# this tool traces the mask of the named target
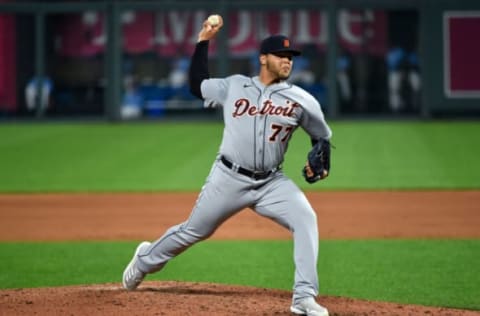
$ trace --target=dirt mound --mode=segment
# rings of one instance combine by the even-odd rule
[[[291,300],[291,293],[286,291],[248,287],[203,283],[173,282],[162,282],[148,281],[143,283],[137,291],[124,291],[119,284],[114,284],[28,289],[16,289],[0,291],[0,315],[113,315],[117,316],[152,315],[207,315],[211,316],[230,315],[293,315],[288,311]],[[471,316],[480,314],[479,312],[412,305],[402,305],[393,303],[371,302],[348,298],[322,296],[318,299],[330,310],[330,314],[339,316],[370,315],[402,315]]]
[[[169,227],[186,219],[196,198],[197,193],[175,193],[155,194],[137,193],[131,194],[22,194],[0,195],[0,241],[91,240],[116,240],[155,239]],[[104,315],[127,316],[142,315],[290,315],[291,292],[286,291],[200,283],[160,282],[144,282],[138,291],[128,292],[121,289],[120,284],[27,289],[0,290],[0,316],[21,315]],[[480,202],[480,191],[423,192],[311,192],[307,194],[318,215],[321,239],[356,238],[480,238],[480,214],[477,209]],[[328,308],[332,315],[346,316],[365,315],[399,315],[479,316],[480,312],[366,301],[337,297],[320,297],[320,302]],[[278,225],[248,210],[227,221],[214,235],[214,239],[289,239],[290,234]]]

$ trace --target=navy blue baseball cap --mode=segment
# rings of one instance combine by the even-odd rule
[[[301,52],[291,47],[291,43],[288,37],[281,35],[273,35],[266,38],[261,42],[260,49],[260,54],[270,54],[284,52],[290,53],[294,56],[298,56],[301,55]]]

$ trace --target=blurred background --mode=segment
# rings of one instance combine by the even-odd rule
[[[291,81],[317,97],[329,118],[371,117],[392,118],[480,117],[480,2],[476,0],[414,0],[244,1],[113,1],[20,1],[0,0],[0,120],[39,119],[99,118],[113,121],[182,118],[221,119],[217,109],[206,110],[188,91],[187,76],[189,61],[201,24],[209,14],[218,13],[224,17],[224,29],[210,47],[210,75],[223,77],[235,73],[254,75],[258,70],[257,50],[261,39],[270,34],[282,33],[289,36],[294,44],[303,51],[303,55],[295,60]]]

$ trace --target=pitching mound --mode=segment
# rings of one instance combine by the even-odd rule
[[[122,289],[119,284],[30,289],[5,290],[0,292],[0,315],[113,315],[117,316],[152,315],[226,315],[292,315],[289,311],[291,299],[291,293],[287,291],[204,283],[170,282],[159,282],[147,281],[136,291],[129,292]],[[468,316],[479,315],[478,312],[451,309],[366,301],[347,298],[333,297],[320,297],[321,303],[329,309],[331,315],[345,316],[364,315],[404,315]]]
[[[171,193],[167,194],[68,194],[0,195],[0,203],[4,208],[0,214],[0,241],[107,240],[150,240],[159,236],[165,229],[186,219],[198,194],[192,193]],[[47,288],[0,290],[0,315],[87,315],[91,316],[104,315],[127,316],[142,315],[291,315],[289,311],[291,292],[276,290],[202,283],[160,282],[144,282],[138,291],[126,292],[117,284]],[[307,194],[318,213],[320,233],[323,239],[354,238],[480,238],[480,214],[477,209],[480,202],[480,191],[431,192],[312,192]],[[320,297],[320,302],[329,309],[331,315],[347,316],[364,315],[391,315],[479,316],[480,312],[389,303],[373,302],[337,297]],[[228,221],[213,235],[214,239],[287,239],[291,236],[286,230],[250,211],[244,211]]]

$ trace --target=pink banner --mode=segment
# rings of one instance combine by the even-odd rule
[[[323,11],[290,10],[277,12],[263,12],[247,11],[231,12],[228,16],[229,25],[228,48],[231,54],[237,56],[248,55],[257,51],[261,39],[270,34],[284,34],[289,36],[295,45],[300,48],[307,44],[316,46],[321,52],[325,50],[328,32],[326,15]],[[167,57],[185,54],[190,55],[197,40],[197,33],[208,14],[203,11],[136,12],[130,11],[122,13],[123,47],[125,52],[134,54],[150,52],[155,52],[159,55]],[[387,49],[386,16],[383,11],[339,11],[337,30],[340,46],[353,53],[362,51],[375,55],[384,55]],[[93,12],[88,12],[80,15],[68,16],[57,27],[57,36],[59,40],[58,53],[67,56],[90,56],[104,52],[106,38],[103,15]],[[216,42],[212,41],[211,51],[213,55],[216,51]]]
[[[16,89],[16,43],[15,39],[16,35],[15,21],[15,17],[11,15],[0,15],[0,109],[11,111],[15,110],[17,106]]]
[[[103,15],[95,12],[86,12],[83,14],[65,14],[57,27],[56,40],[59,46],[59,51],[61,55],[68,56],[84,56],[82,57],[93,56],[103,52],[106,41],[106,35],[104,31],[104,20]]]
[[[129,12],[123,15],[123,46],[126,51],[133,54],[154,51],[155,45],[152,34],[154,27],[154,14],[150,13],[137,13]]]
[[[452,14],[447,14],[445,22],[445,68],[446,72],[445,77],[445,88],[447,96],[462,97],[480,97],[480,64],[479,60],[480,54],[480,42],[465,34],[480,34],[480,12],[457,12]]]

